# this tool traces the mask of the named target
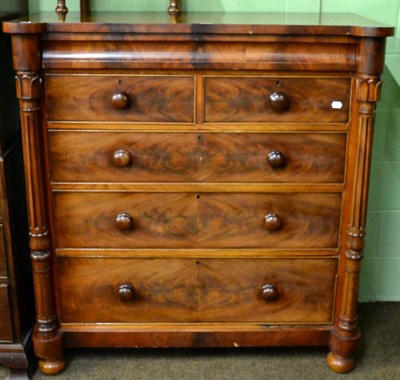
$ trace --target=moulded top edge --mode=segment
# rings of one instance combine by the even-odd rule
[[[280,34],[327,35],[344,35],[366,37],[386,37],[394,34],[394,28],[379,23],[353,14],[284,13],[239,13],[207,12],[185,13],[179,16],[171,16],[166,13],[148,12],[95,12],[88,16],[83,16],[77,12],[68,13],[64,22],[58,21],[55,11],[46,13],[39,13],[4,23],[3,30],[8,33],[58,33],[138,33],[142,34],[153,33],[180,34]]]

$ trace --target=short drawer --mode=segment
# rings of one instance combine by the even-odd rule
[[[114,323],[118,322],[127,323],[186,323],[213,323],[271,323],[292,324],[309,323],[322,324],[331,322],[337,263],[335,259],[183,259],[77,258],[63,257],[58,259],[59,287],[59,302],[62,323],[93,323],[97,322]]]
[[[155,248],[159,247],[180,248],[336,248],[338,244],[338,235],[341,211],[341,193],[151,193],[119,193],[115,192],[93,193],[55,192],[53,196],[54,234],[57,248]]]
[[[50,131],[49,136],[51,179],[56,182],[228,182],[319,183],[343,183],[347,138],[347,133],[186,133],[94,132]]]
[[[11,319],[9,302],[8,293],[8,285],[0,283],[0,341],[12,341],[13,339],[12,323]]]
[[[47,120],[52,121],[105,121],[147,123],[163,123],[167,122],[180,123],[194,123],[194,77],[190,76],[123,76],[81,75],[46,75],[45,84],[47,108]]]
[[[216,77],[210,76],[205,78],[205,122],[212,123],[347,123],[349,119],[350,91],[351,82],[349,78],[292,77]]]

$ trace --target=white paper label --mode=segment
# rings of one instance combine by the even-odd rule
[[[336,109],[339,110],[343,108],[343,103],[340,101],[333,101],[331,105],[332,109]]]

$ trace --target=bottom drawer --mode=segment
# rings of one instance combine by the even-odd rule
[[[65,323],[82,322],[168,323],[278,323],[287,324],[310,323],[322,324],[331,322],[337,264],[336,259],[327,258],[239,259],[174,259],[91,258],[62,257],[58,259],[60,321]]]
[[[12,341],[13,339],[12,325],[9,305],[8,292],[8,284],[0,284],[0,341]]]

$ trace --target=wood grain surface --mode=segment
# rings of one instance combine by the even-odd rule
[[[87,34],[87,38],[107,39],[107,36],[116,33],[133,37],[148,36],[156,33],[155,38],[160,39],[159,34],[167,38],[174,35],[186,37],[195,41],[208,36],[219,35],[237,38],[246,37],[250,40],[258,35],[278,37],[283,40],[287,36],[294,36],[298,38],[311,37],[318,41],[322,40],[326,37],[333,37],[344,44],[344,37],[350,38],[357,37],[382,37],[394,35],[394,28],[382,24],[358,15],[345,13],[335,14],[272,12],[189,12],[184,14],[183,22],[173,22],[167,12],[101,12],[92,12],[82,20],[82,15],[77,12],[68,13],[66,22],[59,22],[54,12],[33,13],[22,19],[14,20],[5,23],[4,31],[8,33],[40,33],[49,32],[51,37],[65,40],[66,36],[60,33]],[[95,36],[101,33],[106,35]]]
[[[106,34],[92,33],[76,35],[72,38],[67,35],[49,34],[43,47],[43,68],[48,69],[85,69],[115,69],[117,60],[118,69],[148,69],[157,70],[161,69],[190,70],[251,70],[282,71],[323,71],[350,72],[355,70],[357,63],[356,59],[357,41],[350,37],[334,36],[295,36],[248,35],[248,29],[242,36],[235,36],[235,41],[229,41],[230,37],[217,35],[179,35],[175,34],[165,35],[143,36],[124,34]],[[112,44],[98,43],[103,38],[110,38]],[[57,27],[63,24],[58,22]],[[175,24],[174,28],[180,26]]]
[[[210,35],[166,35],[144,36],[113,33],[109,35],[96,33],[79,34],[70,39],[68,35],[49,34],[43,47],[43,66],[47,69],[85,70],[102,69],[115,69],[117,64],[118,69],[135,69],[216,70],[251,70],[282,71],[325,71],[350,72],[356,70],[356,62],[357,41],[350,37],[333,36],[295,36],[284,37],[273,35],[249,35],[247,29],[243,36],[235,36],[235,41],[230,41],[230,36]],[[98,42],[103,38],[112,40],[112,44]],[[180,27],[175,24],[172,28]],[[57,27],[63,24],[58,22]],[[63,38],[61,44],[59,38]]]
[[[218,77],[206,76],[205,81],[205,121],[209,123],[269,123],[274,122],[297,123],[345,123],[349,120],[350,88],[350,78],[282,77]],[[269,96],[277,92],[285,94],[288,99],[288,109],[284,112],[276,113],[270,105]],[[340,101],[343,105],[341,109],[332,109],[332,101]]]
[[[98,121],[157,122],[194,123],[194,76],[126,76],[72,75],[46,75],[45,82],[48,120],[54,120],[73,121],[77,120]],[[128,98],[128,103],[125,109],[116,109],[112,107],[111,100],[115,92],[124,92]]]
[[[70,258],[63,257],[58,259],[60,289],[59,300],[62,322],[129,322],[133,323],[150,322],[204,322],[217,322],[292,323],[330,323],[332,315],[332,306],[337,262],[333,259],[260,259],[248,260],[226,259],[131,259]],[[272,283],[278,290],[279,295],[274,301],[266,302],[261,295],[261,288],[268,283]],[[118,293],[119,287],[124,284],[131,286],[134,291],[134,297],[128,301],[122,301]]]
[[[4,231],[3,226],[1,223],[1,219],[0,222],[0,276],[5,277],[7,276],[6,255],[5,246],[4,235]]]
[[[0,341],[7,342],[5,341],[12,342],[14,337],[13,332],[11,317],[9,306],[8,285],[0,282]]]
[[[188,193],[105,193],[55,192],[53,196],[53,214],[55,219],[54,232],[55,244],[57,248],[245,248],[334,248],[338,246],[338,240],[341,210],[341,193],[335,193]],[[272,232],[268,231],[264,223],[264,219],[267,213],[276,213],[282,220],[282,229]],[[132,216],[134,224],[131,229],[121,231],[115,226],[116,217],[122,213],[126,213]]]
[[[51,176],[52,182],[219,182],[299,183],[343,183],[347,138],[347,133],[178,133],[103,132],[53,131],[49,133]],[[268,162],[268,154],[277,150],[284,155],[287,164],[281,168],[272,168]],[[122,149],[130,155],[130,162],[124,167],[118,167],[113,162],[114,153]]]

